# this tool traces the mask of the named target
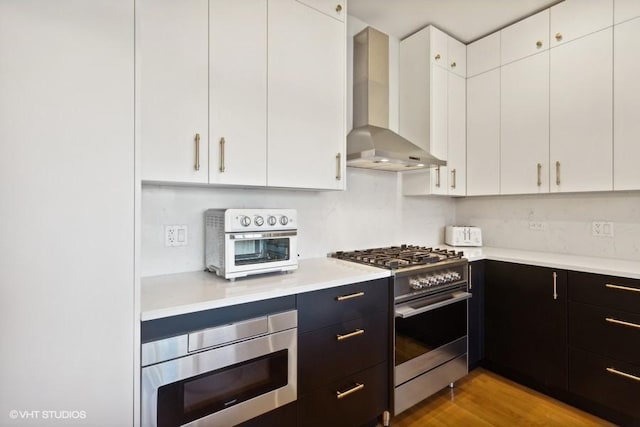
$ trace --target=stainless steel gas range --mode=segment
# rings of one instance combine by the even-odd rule
[[[448,385],[452,387],[453,383],[468,373],[467,352],[468,344],[467,301],[472,295],[468,292],[467,263],[462,252],[408,245],[333,253],[332,257],[392,270],[394,281],[395,318],[394,322],[395,374],[394,413],[398,414]]]

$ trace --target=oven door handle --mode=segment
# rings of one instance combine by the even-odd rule
[[[443,307],[472,298],[472,293],[460,291],[450,294],[451,298],[415,308],[411,306],[419,305],[421,301],[427,301],[432,298],[426,298],[423,300],[415,300],[402,304],[397,305],[395,309],[395,317],[407,318]]]
[[[297,236],[297,231],[292,231],[270,232],[259,232],[251,233],[253,232],[241,233],[228,233],[230,240],[254,240],[271,238],[290,237]]]

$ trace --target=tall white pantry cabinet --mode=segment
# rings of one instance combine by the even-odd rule
[[[71,425],[124,426],[134,424],[135,333],[135,201],[136,197],[134,127],[134,2],[130,0],[0,0],[0,219],[0,338],[0,425]]]

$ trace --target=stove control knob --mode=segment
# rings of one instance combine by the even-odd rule
[[[417,279],[410,279],[409,282],[410,287],[415,290],[418,290],[423,288],[423,287]]]
[[[267,221],[268,225],[273,226],[275,226],[277,223],[277,218],[274,216],[268,216]]]
[[[435,277],[432,276],[427,278],[427,286],[430,287],[436,284],[436,280]]]
[[[440,275],[435,276],[436,282],[436,284],[442,284],[446,282],[446,279],[444,275],[442,274],[438,274]]]
[[[284,226],[286,226],[287,225],[289,221],[288,217],[284,216],[283,216],[281,217],[280,218],[280,224]]]
[[[452,280],[455,281],[460,280],[461,278],[460,274],[458,272],[455,272],[451,273]]]
[[[263,217],[258,215],[254,217],[254,222],[256,226],[262,226],[264,223],[264,219]]]
[[[240,219],[240,224],[245,227],[248,227],[251,223],[251,218],[250,218],[247,216],[242,216]]]
[[[418,280],[422,288],[427,287],[429,286],[429,282],[428,278],[424,277],[419,277]]]

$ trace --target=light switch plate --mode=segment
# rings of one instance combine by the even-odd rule
[[[614,226],[613,222],[599,221],[592,221],[592,235],[598,237],[614,237]]]
[[[166,225],[165,228],[165,247],[182,246],[186,246],[188,242],[188,231],[186,225]]]

